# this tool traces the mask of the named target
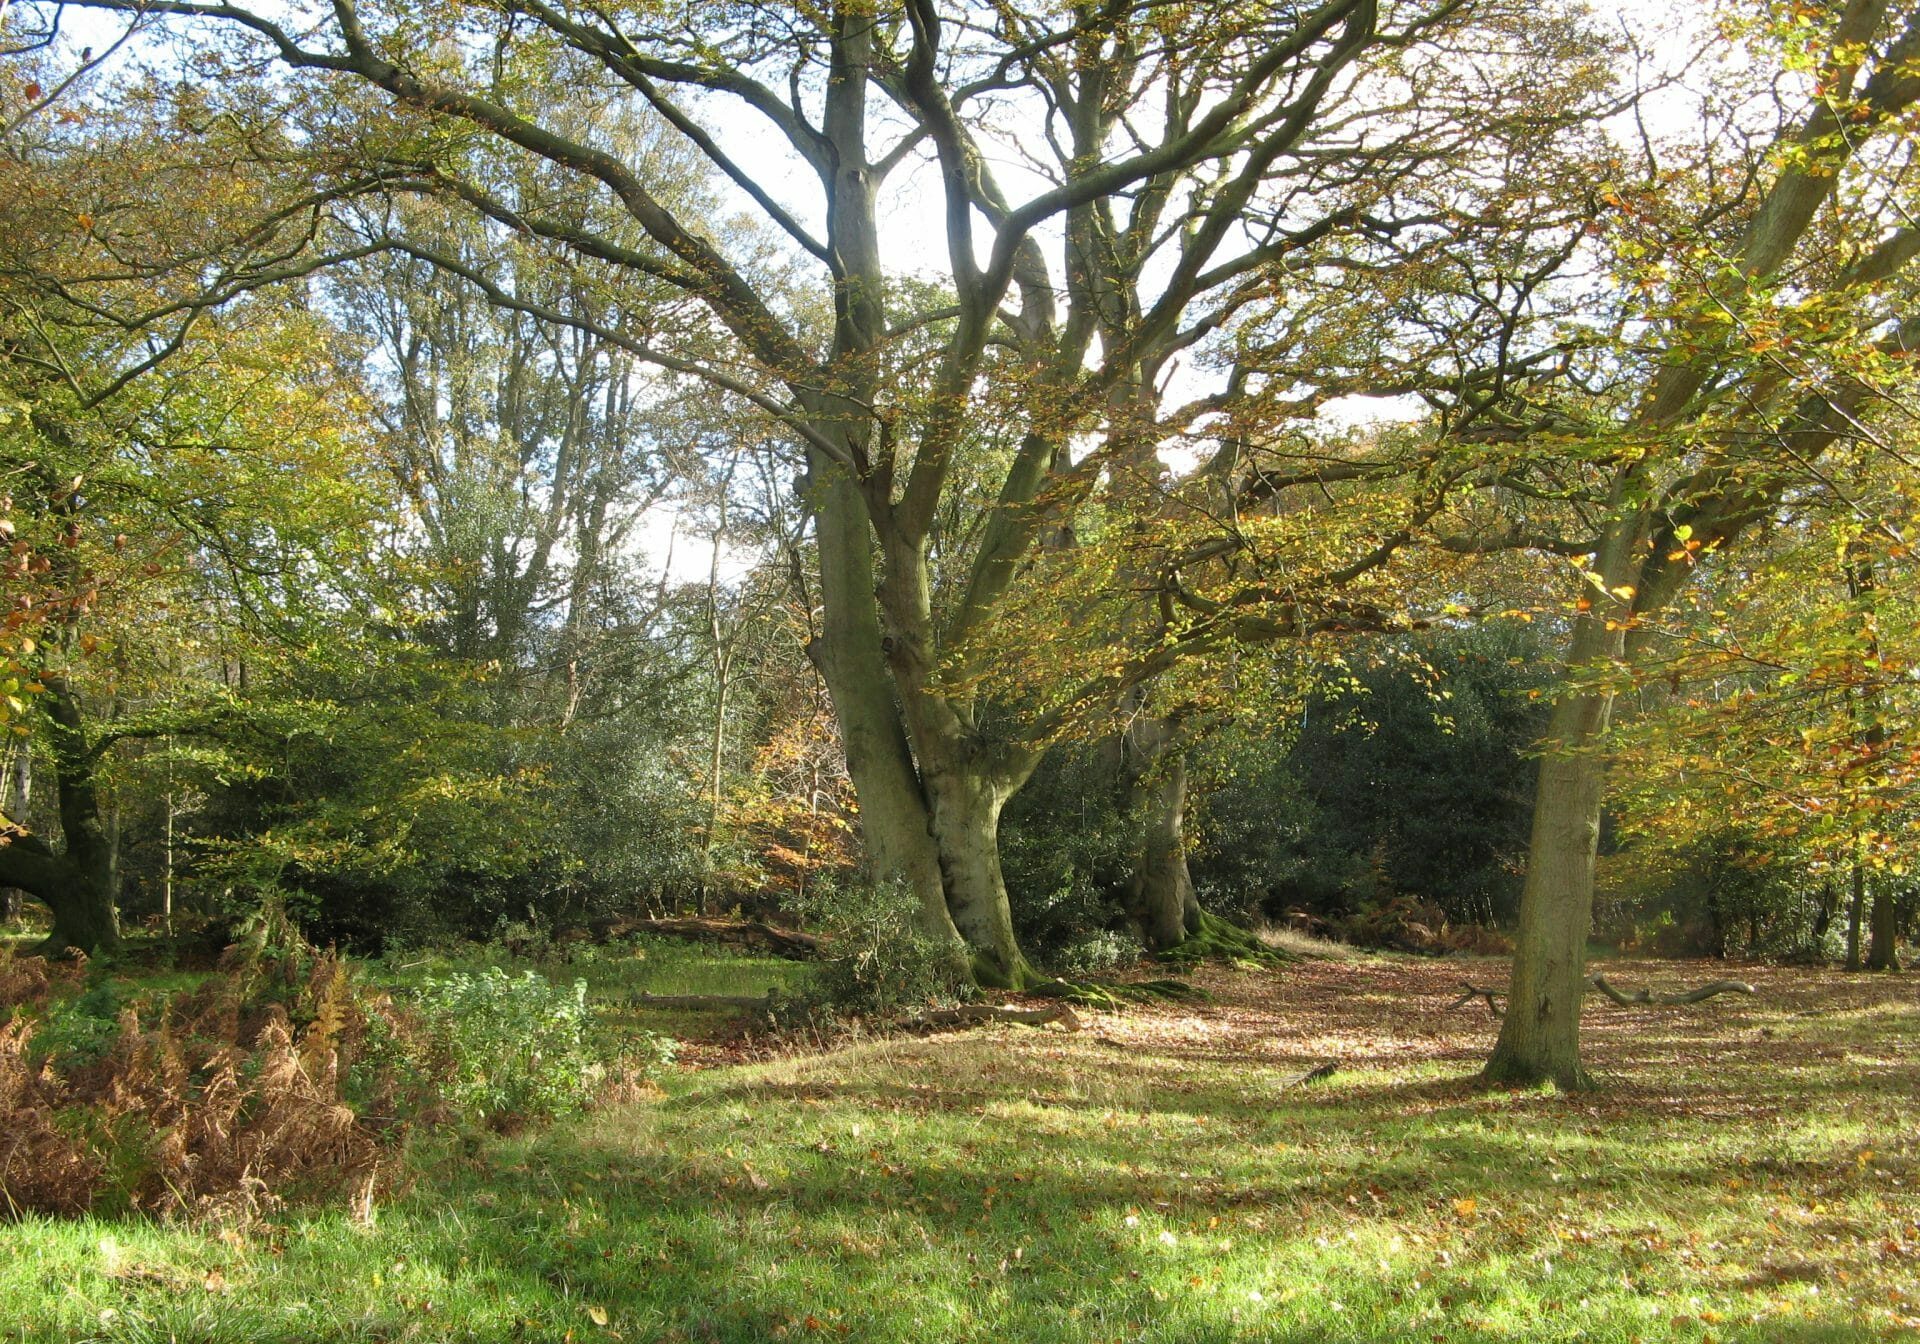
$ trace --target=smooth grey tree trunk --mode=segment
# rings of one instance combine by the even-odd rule
[[[1001,811],[1012,790],[978,772],[936,767],[929,772],[935,842],[953,924],[968,948],[974,981],[993,988],[1023,989],[1043,980],[1022,955],[1012,927],[1010,903],[1000,862],[998,828]]]
[[[1150,949],[1163,952],[1178,946],[1201,929],[1202,915],[1187,861],[1185,827],[1188,787],[1185,753],[1169,744],[1166,725],[1156,722],[1136,725],[1131,736],[1139,758],[1131,785],[1131,815],[1138,817],[1142,832],[1126,887],[1129,912]]]
[[[811,472],[821,569],[824,629],[811,651],[831,696],[860,813],[859,822],[872,878],[903,883],[914,895],[921,932],[939,942],[957,944],[961,937],[948,907],[939,855],[933,838],[931,818],[883,657],[867,528],[856,486],[838,466],[816,457]]]
[[[1614,696],[1606,689],[1573,689],[1556,702],[1541,763],[1507,1011],[1483,1077],[1494,1083],[1532,1085],[1548,1082],[1567,1090],[1584,1088],[1590,1080],[1579,1059],[1579,1019],[1585,995],[1585,955],[1592,907],[1606,768],[1599,751],[1610,721]],[[1623,652],[1623,638],[1604,614],[1589,611],[1577,619],[1568,665],[1576,669]]]
[[[1891,883],[1883,881],[1874,895],[1869,922],[1871,939],[1867,960],[1868,969],[1878,971],[1897,971],[1901,969],[1896,946],[1898,931],[1898,903],[1896,893]]]

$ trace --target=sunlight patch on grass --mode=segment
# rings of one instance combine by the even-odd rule
[[[660,1102],[615,1108],[479,1149],[417,1152],[412,1190],[381,1209],[371,1231],[330,1212],[290,1211],[243,1233],[92,1221],[20,1223],[0,1280],[0,1339],[589,1340],[1156,1341],[1789,1341],[1895,1339],[1912,1331],[1920,1260],[1920,1059],[1912,1049],[1920,1010],[1895,988],[1869,1011],[1795,1019],[1791,1003],[1596,1021],[1595,1064],[1615,1085],[1597,1096],[1476,1091],[1465,1080],[1490,1028],[1462,1017],[1431,1024],[1406,1006],[1445,990],[1447,968],[1374,963],[1325,967],[1324,1004],[1309,979],[1250,974],[1217,982],[1242,996],[1199,1019],[1187,1008],[1090,1015],[1085,1033],[1001,1027],[930,1039],[870,1040],[827,1053],[677,1075]],[[1311,1041],[1340,1041],[1343,1067],[1326,1083],[1294,1084]]]

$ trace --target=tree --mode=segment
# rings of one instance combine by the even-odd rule
[[[1861,924],[1872,923],[1871,965],[1894,970],[1898,888],[1912,861],[1909,842],[1919,761],[1913,750],[1915,593],[1910,549],[1916,488],[1911,469],[1896,457],[1864,447],[1827,454],[1821,478],[1783,499],[1777,525],[1741,556],[1676,600],[1632,672],[1641,712],[1623,728],[1616,753],[1629,772],[1619,803],[1639,847],[1688,850],[1735,842],[1747,867],[1787,873],[1789,889],[1823,888],[1823,901],[1843,886],[1856,897],[1848,919],[1848,963],[1859,966]],[[1875,887],[1870,921],[1864,909],[1867,886]]]
[[[285,292],[261,294],[306,272],[286,258],[304,245],[299,205],[266,227],[251,212],[239,228],[221,208],[231,176],[208,168],[222,153],[218,142],[170,155],[147,127],[153,89],[137,84],[109,111],[82,97],[97,58],[84,56],[6,127],[0,160],[8,218],[0,251],[0,379],[7,395],[0,468],[12,496],[15,566],[46,591],[16,591],[15,612],[40,612],[35,634],[14,636],[15,677],[38,703],[15,696],[8,713],[45,743],[36,779],[52,783],[53,809],[6,819],[0,883],[28,890],[54,912],[49,947],[94,950],[116,942],[117,813],[104,805],[108,757],[116,743],[169,731],[156,720],[133,722],[134,711],[180,699],[179,664],[205,652],[181,615],[217,607],[257,629],[295,623],[339,594],[340,566],[370,532],[365,454],[350,427],[355,390],[329,378],[328,328]]]
[[[1840,445],[1875,447],[1906,378],[1903,357],[1920,330],[1902,311],[1920,236],[1906,221],[1908,116],[1919,95],[1920,16],[1903,6],[1860,0],[1840,7],[1770,11],[1747,34],[1764,70],[1779,70],[1791,99],[1712,110],[1745,134],[1709,143],[1706,159],[1690,165],[1678,147],[1646,139],[1648,181],[1664,183],[1660,194],[1612,193],[1629,300],[1617,310],[1627,319],[1604,377],[1610,396],[1514,397],[1502,420],[1511,440],[1551,441],[1583,467],[1575,490],[1543,471],[1523,472],[1532,498],[1570,499],[1593,527],[1565,657],[1573,679],[1555,703],[1539,784],[1510,1001],[1486,1074],[1489,1080],[1583,1086],[1578,1030],[1605,774],[1602,752],[1619,686],[1614,670],[1630,667],[1654,641],[1654,621],[1695,579],[1747,537],[1778,527],[1783,499],[1822,472],[1821,462]],[[1748,117],[1777,108],[1777,127],[1757,134]]]

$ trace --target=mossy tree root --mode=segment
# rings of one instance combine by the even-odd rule
[[[1267,945],[1251,932],[1222,918],[1202,911],[1198,928],[1190,932],[1182,942],[1159,953],[1158,959],[1166,963],[1189,965],[1208,960],[1221,960],[1267,966],[1283,964],[1297,959],[1293,955]]]
[[[1087,982],[1056,980],[1032,988],[1030,992],[1038,996],[1057,999],[1084,1007],[1113,1011],[1134,1005],[1167,1001],[1186,1002],[1210,1000],[1211,996],[1204,990],[1187,982],[1175,979],[1156,979],[1142,982]]]

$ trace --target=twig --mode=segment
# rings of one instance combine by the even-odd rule
[[[1497,1019],[1502,1015],[1495,1001],[1503,992],[1495,989],[1478,987],[1468,982],[1462,981],[1462,994],[1448,1005],[1447,1011],[1452,1011],[1478,998],[1485,1000],[1491,1017]]]

